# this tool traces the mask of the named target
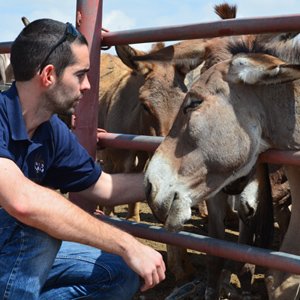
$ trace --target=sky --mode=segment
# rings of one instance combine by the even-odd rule
[[[103,17],[102,26],[112,31],[146,28],[206,22],[219,20],[219,17],[215,15],[213,7],[217,4],[222,4],[224,0],[217,1],[205,0],[103,0]],[[76,0],[0,0],[0,25],[1,31],[0,38],[0,42],[5,42],[12,41],[24,27],[20,17],[25,16],[31,21],[40,18],[52,18],[61,21],[75,23]],[[227,3],[237,5],[237,17],[243,18],[300,14],[299,0],[287,0],[283,1],[275,0],[238,0],[236,1],[227,1]],[[150,44],[134,44],[136,48],[145,50],[150,48]]]

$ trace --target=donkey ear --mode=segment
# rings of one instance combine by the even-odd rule
[[[185,76],[187,73],[196,68],[205,60],[207,52],[207,40],[189,40],[165,47],[161,49],[142,56],[137,56],[133,59],[136,61],[148,61],[161,62],[165,62],[173,64],[180,73]]]
[[[179,73],[180,72],[184,77],[190,72],[198,68],[200,69],[199,74],[201,73],[201,68],[207,56],[208,50],[207,44],[208,46],[207,40],[188,40],[190,41],[185,41],[175,45],[174,57],[172,58],[172,62]]]
[[[118,56],[125,65],[126,65],[133,70],[143,75],[145,75],[149,73],[149,72],[152,68],[151,64],[147,62],[141,62],[135,59],[138,57],[142,57],[146,56],[146,52],[145,52],[135,49],[128,45],[117,45],[119,46],[115,46],[116,51]]]
[[[146,54],[145,52],[135,49],[128,45],[118,45],[114,47],[118,56],[122,61],[122,62],[130,68],[132,69],[136,69],[137,68],[137,64],[133,58],[137,56],[142,56]]]
[[[238,54],[232,58],[226,77],[227,81],[235,83],[258,84],[260,85],[284,83],[300,79],[300,65],[293,65],[287,64],[283,61],[275,57],[265,54]]]

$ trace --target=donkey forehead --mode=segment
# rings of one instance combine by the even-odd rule
[[[140,96],[146,99],[153,98],[152,101],[157,100],[154,98],[163,96],[166,97],[169,95],[175,96],[176,93],[178,96],[182,97],[181,92],[188,92],[184,83],[184,77],[179,74],[174,66],[169,64],[153,64],[151,69],[146,76],[144,84],[140,87]]]
[[[207,95],[224,94],[228,91],[228,83],[226,80],[226,75],[228,71],[229,67],[230,61],[219,63],[213,66],[207,70],[200,76],[198,80],[194,82],[189,92],[191,94],[200,94],[203,96]]]
[[[156,80],[154,79],[161,80],[170,81],[174,78],[176,71],[176,69],[173,64],[161,62],[153,62],[152,64],[151,62],[151,67],[147,75],[146,76],[146,80]]]

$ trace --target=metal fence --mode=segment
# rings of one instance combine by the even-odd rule
[[[233,19],[180,26],[173,26],[111,32],[101,32],[102,22],[102,0],[77,0],[76,24],[78,29],[86,36],[90,46],[91,69],[89,77],[93,88],[85,95],[76,112],[76,120],[73,129],[79,140],[92,156],[95,156],[97,145],[97,135],[99,145],[129,149],[136,149],[148,151],[154,151],[163,139],[159,137],[135,136],[116,133],[109,133],[97,132],[97,115],[99,87],[99,70],[101,46],[109,46],[123,44],[131,44],[148,42],[182,40],[244,34],[250,34],[284,32],[298,32],[300,28],[300,15],[293,15],[255,18]],[[136,236],[200,251],[230,259],[252,263],[293,273],[300,274],[300,257],[282,252],[276,252],[214,239],[208,237],[185,232],[171,233],[162,228],[102,217],[106,221],[127,230]],[[300,152],[270,150],[260,156],[261,161],[271,163],[300,165]],[[0,46],[0,53],[10,53],[11,42],[2,42]],[[80,199],[71,194],[72,200],[84,206]],[[89,211],[93,207],[85,207]]]

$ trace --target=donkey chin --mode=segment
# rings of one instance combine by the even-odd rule
[[[165,224],[166,229],[170,231],[177,231],[183,228],[184,223],[191,219],[192,213],[192,211],[190,205],[191,201],[187,199],[183,199],[179,197],[177,193],[175,193],[175,195],[166,219]]]

